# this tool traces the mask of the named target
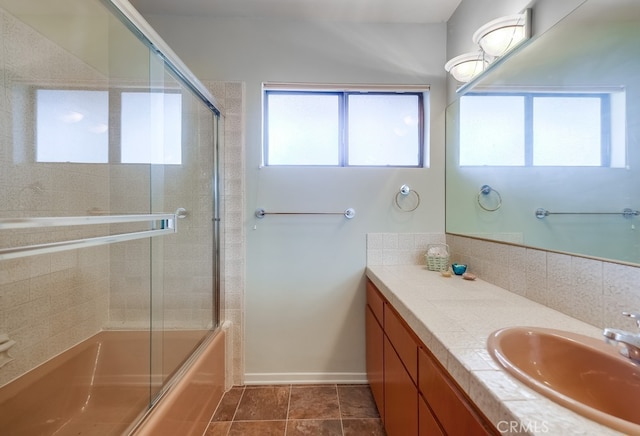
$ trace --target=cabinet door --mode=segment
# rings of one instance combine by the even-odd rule
[[[384,377],[385,429],[388,436],[412,436],[418,434],[418,393],[417,389],[391,344],[385,335],[384,342]]]
[[[366,367],[369,384],[380,415],[384,423],[384,403],[383,368],[384,363],[383,358],[383,352],[384,334],[382,328],[378,323],[370,307],[366,305]]]
[[[418,346],[412,334],[409,330],[403,323],[400,318],[391,307],[389,303],[385,303],[384,308],[384,321],[385,319],[384,329],[385,333],[389,339],[409,374],[416,385],[418,381]]]
[[[369,305],[373,313],[377,319],[380,325],[384,327],[383,314],[384,299],[374,284],[369,280],[367,280],[366,287],[367,304]]]
[[[445,431],[449,434],[454,435],[479,436],[492,434],[484,425],[481,419],[477,416],[468,400],[462,395],[454,383],[424,350],[420,349],[419,354],[419,385],[420,391]]]
[[[420,394],[418,399],[419,407],[419,436],[445,436],[445,435],[432,413],[423,397]]]

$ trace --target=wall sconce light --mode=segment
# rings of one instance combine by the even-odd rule
[[[486,69],[488,62],[483,52],[474,52],[472,53],[466,53],[453,58],[445,64],[445,70],[453,76],[457,81],[465,83],[470,81],[474,77]]]
[[[522,41],[531,37],[531,16],[530,9],[526,9],[523,13],[515,15],[501,17],[491,21],[480,27],[473,35],[473,42],[479,45],[484,52],[491,56],[498,57],[503,55],[515,47]]]
[[[473,42],[479,45],[480,51],[461,55],[449,60],[445,65],[445,70],[451,74],[457,81],[465,83],[470,81],[477,75],[484,71],[487,65],[514,48],[523,41],[531,37],[531,9],[525,9],[522,13],[498,18],[487,23],[479,28],[473,35]]]

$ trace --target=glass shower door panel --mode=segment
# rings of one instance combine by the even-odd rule
[[[150,164],[123,164],[120,151],[122,90],[149,88],[149,50],[100,1],[72,0],[49,2],[30,0],[0,0],[0,149],[0,218],[87,217],[150,213]],[[0,320],[11,319],[11,323],[0,323],[0,332],[15,340],[12,362],[0,372],[0,387],[60,354],[69,352],[89,340],[96,340],[96,346],[80,354],[88,360],[81,365],[83,371],[69,371],[69,380],[60,381],[58,389],[41,388],[25,419],[40,424],[57,434],[83,433],[89,426],[96,432],[121,434],[149,406],[150,239],[145,239],[0,261],[1,293],[11,290],[11,303],[0,306]],[[140,223],[99,224],[11,230],[0,234],[0,248],[83,239],[142,230]]]
[[[213,123],[213,113],[196,97],[176,80],[168,70],[153,70],[161,66],[160,62],[152,61],[152,77],[156,77],[154,82],[163,84],[161,93],[156,86],[155,114],[163,120],[155,135],[160,152],[151,154],[164,155],[164,163],[153,163],[151,172],[152,208],[153,212],[174,211],[182,207],[186,211],[185,217],[177,221],[178,233],[162,240],[153,241],[152,260],[152,367],[153,393],[159,392],[188,358],[214,326],[213,311],[214,298],[213,217],[214,144]]]

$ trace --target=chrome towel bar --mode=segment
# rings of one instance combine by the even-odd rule
[[[343,215],[345,218],[350,219],[354,218],[356,213],[354,208],[347,208],[344,212],[267,212],[262,208],[258,208],[255,212],[255,216],[260,219],[264,218],[266,214],[267,215]]]
[[[551,212],[543,208],[539,208],[535,210],[535,215],[537,219],[542,219],[550,215],[621,215],[625,218],[629,218],[640,215],[640,211],[629,208],[625,208],[620,212]]]

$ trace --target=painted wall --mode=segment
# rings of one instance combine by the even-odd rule
[[[148,21],[198,77],[204,80],[244,81],[246,88],[246,215],[245,370],[247,383],[290,381],[361,381],[365,378],[364,327],[364,270],[366,263],[366,233],[371,232],[444,232],[444,111],[446,99],[444,63],[446,42],[445,25],[412,25],[282,22],[259,20],[217,20],[208,18],[147,16]],[[345,83],[430,84],[430,168],[419,169],[363,168],[261,168],[261,83],[267,81]],[[253,216],[257,207],[272,211],[340,211],[354,207],[358,215],[351,221],[339,216],[268,216],[260,221]],[[395,194],[404,182],[416,188],[422,199],[420,207],[412,213],[401,212],[394,205]]]

